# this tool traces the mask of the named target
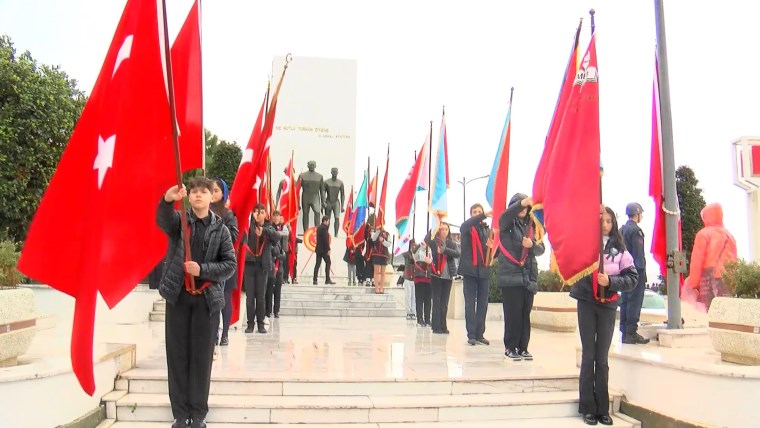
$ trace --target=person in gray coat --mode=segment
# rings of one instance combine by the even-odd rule
[[[530,319],[534,296],[537,292],[538,271],[536,257],[542,255],[545,250],[544,244],[535,239],[536,226],[530,215],[532,200],[526,194],[518,193],[511,198],[508,208],[499,217],[498,264],[498,285],[501,290],[504,315],[504,332],[505,358],[515,361],[522,360],[532,360],[533,356],[528,351],[531,330]]]
[[[460,257],[460,249],[457,243],[453,240],[447,223],[441,223],[434,238],[429,231],[425,240],[431,252],[432,263],[430,264],[432,272],[431,284],[432,296],[432,331],[436,334],[449,334],[446,321],[449,301],[453,278],[457,273],[456,259]]]

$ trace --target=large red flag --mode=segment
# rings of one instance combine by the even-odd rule
[[[273,124],[275,119],[278,96],[287,68],[287,62],[271,100],[270,107],[266,114],[263,126],[261,128],[261,120],[266,104],[266,97],[263,104],[245,151],[241,160],[241,164],[236,175],[230,195],[230,208],[238,220],[240,234],[235,247],[238,263],[237,287],[234,289],[232,298],[233,302],[231,320],[233,324],[239,320],[240,310],[240,300],[242,291],[244,263],[246,239],[250,228],[249,217],[254,207],[259,200],[259,189],[264,181],[268,165],[270,138],[274,129]]]
[[[236,251],[237,250],[243,237],[248,231],[250,225],[247,220],[253,208],[257,196],[254,188],[256,173],[256,169],[254,163],[255,153],[259,153],[262,150],[260,145],[262,132],[262,125],[266,104],[266,97],[262,104],[246,148],[243,152],[240,165],[233,182],[229,197],[230,207],[238,220],[240,232],[238,240],[235,244]]]
[[[92,349],[97,291],[112,308],[140,282],[166,253],[167,237],[156,225],[156,208],[162,195],[176,180],[175,170],[171,163],[173,152],[171,122],[162,57],[158,10],[156,0],[128,0],[94,87],[31,224],[18,266],[23,273],[75,298],[71,351],[72,367],[84,391],[91,396],[95,390]],[[73,203],[73,195],[86,204]]]
[[[579,39],[582,26],[582,19],[576,31],[570,55],[566,67],[560,91],[545,142],[545,146],[535,174],[533,185],[532,197],[534,205],[533,212],[538,214],[539,220],[543,220],[543,216],[540,212],[543,206],[546,184],[546,178],[549,161],[551,157],[569,98],[578,67],[577,61],[579,46]]]
[[[375,207],[377,212],[377,184],[379,172],[379,168],[377,168],[376,173],[372,179],[369,186],[367,198],[368,204],[372,204],[373,207]]]
[[[659,264],[661,276],[667,279],[667,255],[666,232],[666,219],[664,210],[664,203],[661,136],[660,119],[659,84],[659,79],[657,58],[655,58],[655,73],[653,82],[652,105],[652,127],[649,194],[653,199],[655,204],[654,225],[651,248],[651,252],[655,261]],[[681,248],[681,222],[679,217],[677,225],[679,251]],[[683,285],[683,276],[679,274],[679,291]]]
[[[377,213],[376,227],[384,227],[385,223],[385,208],[387,189],[388,176],[389,162],[389,145],[388,148],[386,163],[386,168],[381,189],[380,196],[379,205],[377,208]]]
[[[426,133],[426,137],[424,142],[415,159],[415,161],[400,189],[395,202],[396,221],[396,225],[399,235],[403,235],[409,221],[409,216],[412,211],[415,197],[417,191],[427,189],[428,185],[429,171],[428,165],[429,157],[430,135]]]
[[[351,235],[350,231],[351,225],[351,219],[353,215],[353,186],[352,186],[346,206],[342,223],[342,230],[349,236]]]
[[[179,139],[183,172],[204,167],[205,140],[202,117],[202,70],[200,24],[200,11],[199,0],[195,1],[171,49],[171,53],[177,124],[180,132]]]
[[[595,35],[593,35],[576,76],[546,170],[544,196],[544,220],[560,273],[565,282],[571,284],[594,271],[598,265],[600,240],[599,208],[600,204],[600,144],[599,121],[599,92]]]

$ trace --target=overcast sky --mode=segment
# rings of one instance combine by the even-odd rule
[[[386,143],[391,142],[391,178],[389,184],[389,217],[393,219],[393,200],[411,164],[414,147],[421,145],[432,119],[437,139],[442,104],[446,106],[452,181],[449,196],[450,222],[462,222],[462,186],[455,182],[462,178],[489,174],[505,115],[510,88],[515,86],[509,192],[530,192],[578,18],[584,18],[581,46],[585,50],[590,36],[588,10],[595,7],[600,82],[602,155],[605,172],[603,188],[605,202],[622,215],[626,202],[639,201],[645,208],[644,232],[651,237],[653,205],[648,194],[652,79],[655,44],[654,5],[652,1],[437,1],[294,1],[206,0],[203,4],[204,106],[205,126],[226,140],[247,141],[275,54],[357,59],[358,65],[357,158],[360,165],[370,155],[375,165],[384,161]],[[733,186],[730,143],[741,135],[760,135],[760,52],[756,47],[760,34],[758,2],[742,0],[667,2],[666,11],[676,162],[694,168],[708,202],[722,202],[726,211],[726,226],[736,235],[740,256],[748,257],[747,207],[745,191]],[[10,35],[19,51],[28,50],[40,62],[59,65],[88,92],[92,88],[126,0],[0,0],[0,31]],[[190,7],[192,0],[168,0],[170,32],[173,39]],[[467,186],[467,204],[484,201],[485,179]]]

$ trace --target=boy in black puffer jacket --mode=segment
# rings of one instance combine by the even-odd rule
[[[207,411],[213,348],[212,326],[218,325],[219,314],[224,304],[224,295],[220,283],[233,273],[236,263],[230,233],[219,216],[210,211],[213,182],[205,177],[195,177],[189,182],[191,208],[187,213],[191,261],[185,261],[185,248],[182,236],[180,213],[174,210],[173,205],[187,194],[186,189],[175,186],[168,190],[159,204],[157,212],[157,224],[170,238],[166,269],[159,285],[159,293],[167,300],[165,328],[169,394],[176,427],[189,426],[191,419],[194,427],[204,427]],[[194,277],[195,291],[191,287],[189,274]]]

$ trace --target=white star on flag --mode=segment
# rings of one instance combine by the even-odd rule
[[[249,149],[245,149],[242,156],[240,165],[245,164],[243,163],[248,163],[252,162],[253,158],[253,149],[247,148]]]
[[[98,187],[100,190],[108,168],[112,167],[116,135],[113,135],[105,140],[103,140],[102,136],[98,136],[98,152],[92,168],[98,170]]]

